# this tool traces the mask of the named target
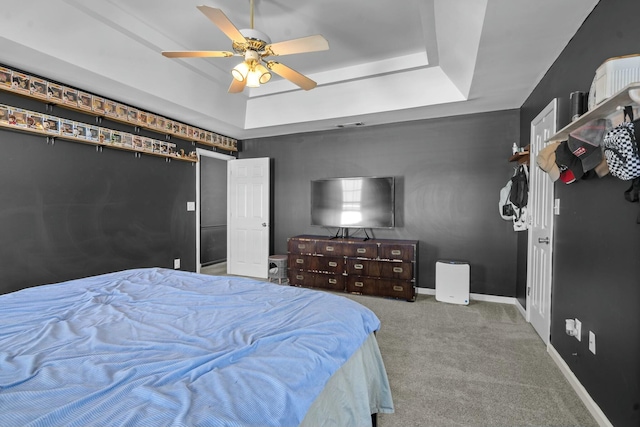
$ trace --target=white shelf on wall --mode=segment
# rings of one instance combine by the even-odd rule
[[[617,93],[596,106],[591,110],[585,113],[549,138],[549,142],[562,141],[567,140],[569,133],[574,131],[592,120],[600,118],[608,118],[626,106],[631,105],[635,103],[630,95],[630,91],[640,91],[640,81],[629,85]]]

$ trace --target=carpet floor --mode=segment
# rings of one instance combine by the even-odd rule
[[[382,322],[377,337],[394,397],[395,413],[378,415],[378,427],[445,426],[538,426],[589,427],[597,424],[548,353],[541,339],[514,305],[475,301],[466,306],[437,302],[433,296],[420,294],[415,302],[410,302],[374,297],[342,294],[370,308]]]

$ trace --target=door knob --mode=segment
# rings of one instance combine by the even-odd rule
[[[544,237],[546,238],[538,238],[538,242],[540,243],[544,243],[549,244],[550,242],[550,241],[549,237]]]
[[[267,223],[262,223],[263,228],[264,227],[267,227]]]

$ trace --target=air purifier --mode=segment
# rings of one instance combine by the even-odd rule
[[[436,275],[435,282],[436,290],[435,297],[437,301],[456,304],[469,305],[469,292],[470,268],[468,263],[451,261],[436,261]]]

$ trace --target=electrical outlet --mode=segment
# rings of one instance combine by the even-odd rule
[[[575,322],[575,330],[576,334],[575,336],[578,341],[581,341],[581,321],[579,321],[576,317]]]
[[[174,259],[174,269],[179,269],[180,267],[180,259],[178,258],[179,259]]]
[[[596,354],[596,339],[595,334],[593,331],[589,331],[589,350],[594,354]]]

